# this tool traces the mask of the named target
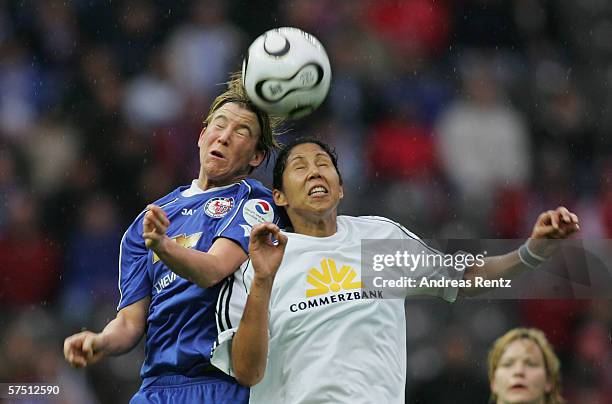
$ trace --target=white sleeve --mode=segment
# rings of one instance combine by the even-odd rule
[[[230,376],[234,376],[231,360],[231,349],[233,338],[236,332],[242,316],[250,288],[252,279],[252,267],[248,258],[233,275],[227,278],[221,288],[217,302],[216,309],[216,319],[218,336],[212,348],[210,362],[215,366]]]
[[[436,267],[426,267],[422,276],[426,278],[430,281],[446,281],[447,284],[443,287],[422,287],[413,290],[409,289],[408,295],[426,295],[440,298],[450,303],[454,302],[457,298],[459,289],[459,282],[454,286],[449,281],[462,281],[465,271],[458,271],[451,267],[441,266]]]
[[[412,276],[419,282],[423,277],[430,281],[437,281],[446,284],[442,287],[428,287],[408,288],[407,295],[423,295],[441,298],[450,303],[454,302],[458,296],[459,286],[464,275],[465,271],[456,269],[452,266],[447,266],[442,264],[452,256],[465,253],[459,251],[454,254],[445,254],[435,249],[428,245],[415,234],[411,232],[404,227],[399,225],[403,238],[407,244],[407,249],[412,250],[413,254],[420,255],[424,258],[428,255],[433,263],[439,262],[441,264],[428,264],[420,266]],[[435,255],[438,259],[434,259]]]
[[[210,360],[211,364],[230,376],[234,377],[234,375],[231,352],[233,338],[237,331],[237,327],[223,331],[219,335],[213,346]]]

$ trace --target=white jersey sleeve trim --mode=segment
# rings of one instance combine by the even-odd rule
[[[230,376],[234,377],[235,376],[233,368],[231,350],[233,338],[237,331],[237,327],[235,328],[227,329],[219,334],[213,346],[210,360],[211,364]]]
[[[403,234],[409,238],[417,241],[429,250],[436,253],[440,253],[441,252],[423,242],[421,238],[414,233],[410,231],[404,226],[394,221],[384,217],[376,216],[360,216],[360,218],[381,222],[383,222],[391,224],[398,228]]]

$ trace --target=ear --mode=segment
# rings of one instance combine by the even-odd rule
[[[545,386],[545,391],[546,393],[550,393],[552,390],[552,385],[548,380]]]
[[[203,129],[202,129],[198,139],[198,147],[202,147],[204,139],[207,126],[204,126]]]
[[[287,200],[285,195],[281,190],[275,189],[271,192],[273,193],[273,197],[274,203],[278,206],[286,206],[288,205]]]
[[[256,150],[254,154],[252,156],[250,162],[249,160],[249,165],[253,167],[254,168],[258,167],[262,162],[264,158],[264,152],[259,150]]]
[[[343,189],[342,185],[341,187],[340,185],[339,194],[339,198],[342,199],[344,194]]]

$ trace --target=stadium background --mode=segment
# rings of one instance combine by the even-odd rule
[[[138,387],[142,348],[79,372],[64,364],[61,349],[63,338],[84,327],[99,331],[115,314],[118,243],[125,227],[147,203],[196,177],[198,167],[196,142],[206,110],[230,71],[237,70],[248,43],[263,31],[276,26],[296,26],[315,34],[326,46],[333,69],[332,90],[324,106],[310,117],[296,124],[288,135],[316,134],[336,146],[347,191],[341,213],[383,215],[397,220],[424,237],[526,238],[538,212],[564,204],[581,216],[582,238],[612,238],[612,89],[612,3],[604,0],[553,1],[431,0],[159,1],[0,1],[0,247],[0,382],[44,382],[61,384],[66,402],[126,402]],[[543,328],[562,358],[565,396],[573,403],[609,403],[612,396],[612,366],[609,335],[612,318],[611,301],[471,301],[451,305],[429,300],[408,301],[408,403],[464,403],[487,402],[485,352],[495,338],[517,324]],[[257,174],[269,185],[271,165]]]

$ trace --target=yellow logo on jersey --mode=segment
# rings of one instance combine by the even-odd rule
[[[357,275],[355,270],[348,265],[344,265],[338,270],[334,259],[323,259],[321,262],[321,271],[314,267],[309,270],[307,277],[307,282],[315,288],[307,289],[306,296],[311,297],[332,292],[337,292],[341,290],[357,289],[362,287],[361,281],[353,281]]]
[[[186,248],[191,248],[195,247],[201,236],[203,232],[199,232],[188,236],[186,234],[182,234],[177,236],[172,237],[171,240]],[[154,252],[153,257],[153,263],[159,262],[160,258]]]

